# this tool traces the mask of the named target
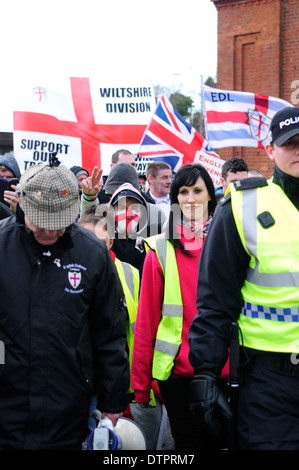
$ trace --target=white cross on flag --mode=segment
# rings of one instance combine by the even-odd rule
[[[137,152],[143,134],[156,106],[153,87],[149,82],[135,78],[131,79],[127,78],[102,79],[70,77],[62,79],[55,83],[45,79],[24,89],[13,113],[14,129],[14,153],[22,173],[31,165],[48,162],[50,154],[57,152],[57,156],[61,163],[68,167],[79,165],[91,172],[95,164],[104,169],[104,174],[108,174],[112,155],[117,149],[125,148],[133,153]]]

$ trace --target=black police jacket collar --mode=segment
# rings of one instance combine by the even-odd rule
[[[275,165],[273,176],[273,182],[280,186],[287,196],[299,211],[299,179],[285,173],[281,170]]]

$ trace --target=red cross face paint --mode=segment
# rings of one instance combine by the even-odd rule
[[[132,206],[119,210],[115,210],[115,219],[117,231],[118,233],[128,237],[133,234],[136,233],[141,213],[139,209],[139,204],[135,204]]]

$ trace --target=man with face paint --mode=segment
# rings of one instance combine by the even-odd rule
[[[125,238],[135,235],[137,231],[142,209],[140,205],[144,205],[138,195],[131,190],[129,184],[125,184],[120,187],[120,191],[116,197],[116,201],[109,203],[114,206],[115,216],[116,230],[120,239],[123,236]],[[124,187],[128,187],[128,189],[121,189]]]
[[[114,208],[115,222],[115,241],[113,246],[113,250],[118,258],[131,264],[139,269],[143,266],[144,256],[143,238],[141,234],[147,226],[147,205],[145,200],[139,190],[129,183],[125,183],[115,190],[108,205]]]
[[[115,210],[115,240],[112,248],[118,259],[132,265],[141,271],[143,265],[145,254],[143,242],[144,238],[161,233],[167,220],[165,215],[161,209],[155,204],[151,204],[147,202],[144,196],[139,190],[139,183],[137,173],[133,166],[126,162],[118,162],[111,170],[105,185],[107,193],[111,194],[109,205]],[[99,189],[98,182],[102,171],[95,167],[90,177],[84,180],[82,187],[83,193],[81,199],[81,216],[93,205],[100,204],[97,195]]]

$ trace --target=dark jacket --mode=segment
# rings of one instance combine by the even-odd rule
[[[4,219],[13,215],[13,213],[7,205],[1,202],[0,203],[0,220]]]
[[[0,339],[5,345],[5,364],[0,366],[0,448],[25,449],[68,449],[81,444],[86,436],[90,395],[94,386],[98,393],[98,408],[103,411],[120,412],[126,408],[129,382],[129,367],[126,352],[126,321],[123,303],[123,294],[113,261],[103,242],[92,233],[73,223],[53,246],[42,246],[37,243],[32,234],[20,220],[17,213],[17,223],[13,216],[0,222],[0,252],[2,267],[0,277],[1,304],[0,309]]]

